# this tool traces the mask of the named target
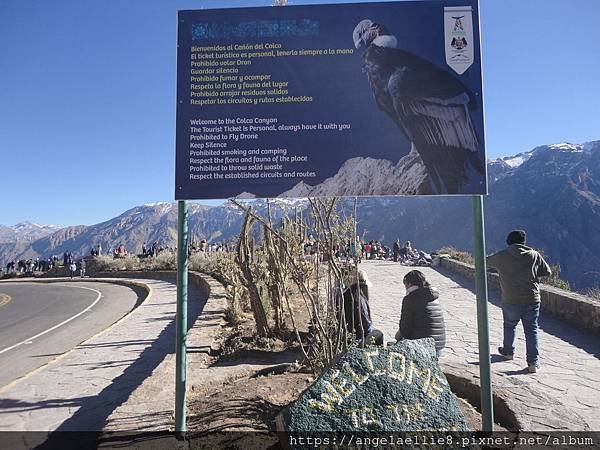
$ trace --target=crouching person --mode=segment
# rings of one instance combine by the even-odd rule
[[[407,339],[416,339],[429,337],[434,338],[436,347],[436,353],[439,358],[442,355],[445,344],[445,325],[442,308],[438,300],[439,292],[427,282],[423,273],[418,270],[414,270],[407,273],[403,280],[406,290],[406,295],[402,301],[401,314],[399,329],[395,335],[396,340]]]
[[[357,344],[361,347],[368,345],[383,345],[383,333],[379,330],[373,327],[370,311],[368,289],[371,284],[368,279],[366,273],[362,270],[358,270],[358,278],[354,272],[351,276],[353,279],[348,287],[343,290],[343,305],[347,331],[356,335]]]

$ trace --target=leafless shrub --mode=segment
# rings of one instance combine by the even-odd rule
[[[588,288],[582,291],[582,294],[588,297],[594,301],[600,303],[600,287],[591,287],[593,288]]]
[[[279,226],[274,226],[269,218],[261,217],[248,206],[232,200],[234,204],[246,212],[245,230],[240,236],[237,261],[243,274],[244,286],[249,290],[253,311],[258,302],[252,296],[262,297],[260,292],[268,294],[275,331],[283,326],[283,309],[286,309],[295,335],[305,354],[306,359],[316,372],[329,363],[339,354],[346,349],[351,338],[347,332],[341,301],[336,296],[342,285],[349,285],[348,278],[356,268],[353,262],[348,260],[341,262],[334,256],[336,247],[355,238],[353,218],[340,216],[336,207],[337,199],[310,199],[310,216],[307,221],[297,214],[293,218],[285,218]],[[294,289],[298,291],[310,318],[309,342],[302,341],[288,293]],[[253,248],[248,245],[249,227],[255,221],[262,226],[263,240]],[[305,255],[303,243],[308,232],[312,236],[312,255]],[[255,317],[262,321],[260,309]],[[264,323],[260,325],[265,333]]]
[[[472,254],[468,252],[459,250],[451,246],[444,246],[437,251],[438,254],[447,254],[450,258],[467,264],[474,265],[474,259]]]

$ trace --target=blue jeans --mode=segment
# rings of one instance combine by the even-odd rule
[[[522,321],[526,342],[526,357],[527,363],[537,363],[539,354],[538,322],[540,307],[540,303],[523,304],[525,305],[502,303],[503,315],[503,323],[504,333],[503,348],[506,353],[514,354],[515,329],[519,321]]]

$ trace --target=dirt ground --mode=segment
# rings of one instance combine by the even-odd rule
[[[190,419],[193,426],[193,431],[202,433],[227,430],[259,430],[266,431],[275,429],[275,417],[281,409],[296,400],[302,392],[310,386],[314,380],[313,376],[306,373],[288,372],[283,374],[242,378],[225,383],[221,385],[203,389],[197,392],[191,405],[194,413]],[[481,428],[481,416],[477,410],[464,399],[458,398],[459,405],[470,429],[475,430]]]
[[[253,322],[249,316],[236,326],[228,328],[222,344],[223,355],[214,361],[212,367],[221,371],[225,368],[231,371],[231,376],[206,383],[202,386],[194,388],[189,400],[188,428],[193,442],[195,437],[205,445],[234,448],[279,448],[276,430],[275,418],[283,408],[296,400],[302,392],[312,384],[315,378],[311,373],[292,362],[303,358],[299,348],[289,341],[257,339],[253,334]],[[481,430],[481,415],[473,406],[463,399],[458,398],[459,404],[470,430]],[[250,373],[234,371],[236,366],[258,363]]]

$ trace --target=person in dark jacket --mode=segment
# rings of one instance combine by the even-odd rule
[[[353,333],[356,337],[357,344],[362,347],[366,345],[383,345],[383,333],[374,327],[372,322],[369,304],[369,294],[368,289],[371,284],[368,279],[366,274],[363,270],[359,270],[351,275],[351,279],[350,286],[344,288],[342,292],[343,305],[346,327],[349,333]]]
[[[551,269],[539,252],[525,245],[527,233],[523,230],[513,230],[508,235],[506,241],[508,248],[487,257],[487,263],[489,267],[497,270],[499,277],[501,290],[503,317],[503,346],[498,348],[499,354],[508,360],[514,359],[514,344],[516,327],[520,320],[523,325],[526,343],[526,350],[527,370],[531,373],[537,372],[540,367],[539,355],[538,322],[541,302],[539,283],[539,278],[552,275]]]
[[[395,336],[396,340],[407,339],[416,339],[429,337],[434,338],[435,342],[437,356],[440,357],[445,345],[445,325],[442,308],[438,300],[439,292],[430,286],[422,272],[418,270],[412,270],[406,274],[403,280],[407,293],[402,302],[401,315],[398,331]]]
[[[397,262],[399,258],[400,254],[400,246],[399,239],[398,239],[394,242],[392,250],[394,262]]]

